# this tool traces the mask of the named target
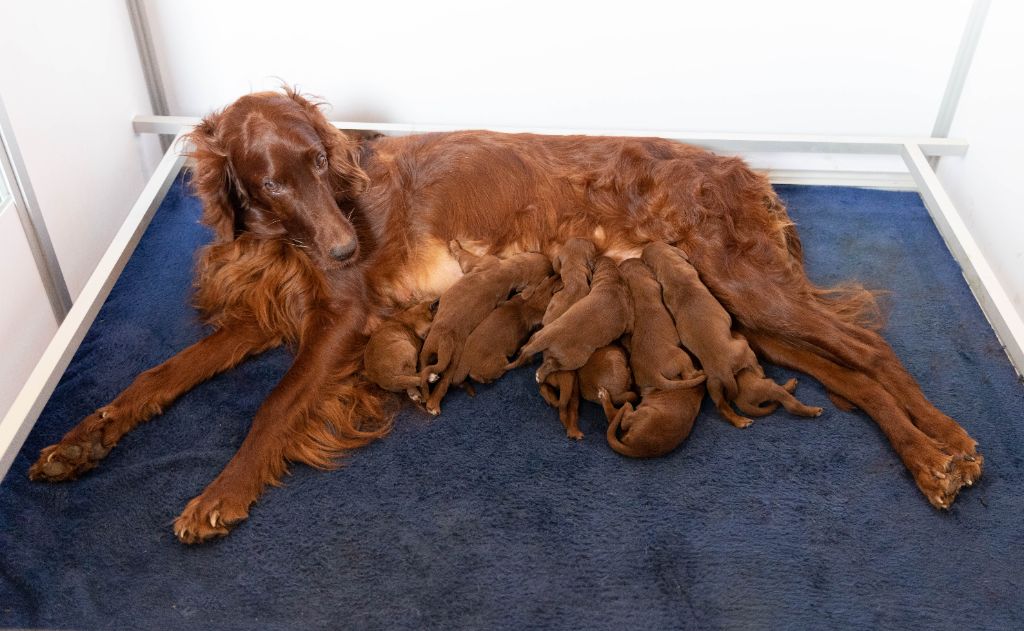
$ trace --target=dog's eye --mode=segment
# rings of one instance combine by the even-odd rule
[[[269,179],[265,179],[263,183],[264,188],[271,193],[276,193],[279,189],[279,185],[274,181]]]
[[[320,153],[316,158],[315,165],[320,169],[324,169],[327,165],[327,157],[325,153]]]

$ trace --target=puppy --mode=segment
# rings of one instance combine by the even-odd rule
[[[641,390],[652,389],[661,390],[692,387],[705,381],[704,374],[696,370],[687,352],[679,347],[679,339],[674,322],[663,303],[661,286],[651,271],[642,260],[634,258],[623,261],[619,267],[630,293],[634,314],[633,330],[628,337],[630,364],[637,385]]]
[[[600,404],[598,396],[599,390],[603,388],[608,392],[609,400],[615,405],[636,401],[637,395],[632,390],[633,376],[625,350],[615,343],[596,349],[578,373],[580,395],[586,400]]]
[[[546,352],[546,356],[536,374],[537,383],[543,383],[552,372],[578,369],[583,366],[595,350],[617,339],[629,330],[632,325],[632,305],[617,266],[612,259],[602,256],[597,259],[590,292],[583,298],[571,306],[565,313],[533,335],[523,348],[518,359],[510,364],[509,369],[521,366],[537,353]]]
[[[539,326],[558,281],[557,277],[551,275],[537,286],[528,288],[521,293],[514,296],[490,313],[473,331],[467,339],[458,364],[452,373],[451,380],[452,385],[462,384],[468,377],[479,383],[488,383],[496,380],[505,373],[509,358],[515,355],[532,331]]]
[[[465,251],[457,241],[451,241],[450,250],[467,273],[457,281],[441,296],[433,322],[420,353],[420,387],[428,412],[437,415],[440,411],[440,402],[451,383],[451,374],[446,375],[431,394],[429,386],[452,366],[457,366],[466,340],[471,332],[498,306],[507,300],[510,293],[540,283],[552,273],[550,260],[542,253],[523,253],[501,260],[492,256],[476,257]]]
[[[567,241],[552,261],[554,271],[562,279],[562,289],[553,295],[541,323],[546,326],[562,315],[566,310],[589,293],[596,249],[595,245],[587,239],[574,238]]]
[[[566,242],[552,260],[553,270],[561,276],[563,288],[554,294],[541,322],[545,327],[562,315],[574,304],[589,293],[596,249],[595,245],[587,239],[573,238]],[[559,417],[568,437],[578,440],[584,436],[578,427],[579,411],[579,385],[576,371],[557,371],[548,375],[540,384],[540,393],[548,404],[558,409]],[[548,359],[548,353],[544,353],[544,359]]]
[[[678,388],[663,390],[650,389],[642,394],[641,402],[635,410],[629,401],[616,409],[606,388],[598,389],[598,396],[609,422],[606,437],[611,448],[622,455],[638,458],[656,457],[669,453],[688,437],[698,413],[705,389],[702,385],[683,389]],[[620,429],[626,433],[620,439],[619,434]]]
[[[364,350],[364,371],[367,378],[385,390],[396,392],[406,392],[413,401],[419,402],[421,398],[418,388],[420,383],[417,362],[423,339],[428,333],[437,303],[426,301],[400,312],[391,319],[384,322],[371,335]]]
[[[749,426],[753,420],[735,413],[728,402],[735,400],[744,412],[760,415],[770,413],[780,403],[791,413],[803,416],[819,416],[823,409],[802,404],[791,393],[790,389],[795,388],[795,380],[782,387],[767,379],[753,352],[743,337],[731,331],[731,317],[705,286],[683,252],[666,243],[651,243],[644,248],[642,257],[662,286],[663,301],[674,318],[677,333],[684,346],[697,357],[707,378],[707,388],[720,414],[735,426],[741,428]]]
[[[568,437],[577,440],[583,439],[583,434],[579,428],[579,382],[576,371],[557,371],[548,375],[544,381],[539,384],[540,394],[548,404],[558,409],[559,419],[566,431]]]

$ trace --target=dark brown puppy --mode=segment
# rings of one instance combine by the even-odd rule
[[[687,352],[679,347],[679,336],[672,318],[662,301],[662,289],[652,271],[639,259],[634,258],[621,262],[620,270],[629,290],[634,310],[634,327],[628,338],[631,368],[637,385],[641,390],[650,389],[660,390],[692,387],[705,381],[705,377],[701,371],[696,370]]]
[[[665,243],[651,243],[643,249],[643,260],[654,272],[663,289],[663,300],[674,318],[679,340],[698,358],[707,377],[707,388],[720,414],[739,429],[749,426],[753,420],[735,413],[728,402],[736,401],[746,413],[753,409],[758,414],[771,412],[775,407],[764,408],[760,405],[766,402],[780,403],[791,413],[803,416],[819,416],[823,409],[804,405],[794,398],[788,390],[766,379],[755,355],[743,337],[731,331],[732,318],[708,290],[682,251]]]
[[[599,389],[598,396],[609,422],[606,438],[613,450],[625,456],[640,458],[655,457],[669,453],[688,437],[698,413],[705,389],[702,384],[691,388],[659,390],[652,389],[642,392],[641,402],[636,409],[628,402],[616,409],[607,390],[603,388]],[[619,438],[620,429],[626,433]]]
[[[600,405],[598,394],[601,387],[609,393],[609,400],[616,405],[636,401],[638,395],[632,391],[633,377],[626,351],[615,343],[597,349],[577,372],[581,397]]]
[[[426,301],[400,312],[379,326],[370,337],[364,351],[364,374],[370,381],[391,392],[406,392],[413,401],[422,401],[419,391],[420,379],[417,363],[421,347],[430,327],[436,303],[431,301]]]
[[[440,403],[451,384],[450,368],[457,365],[469,335],[494,309],[507,300],[510,293],[541,283],[552,271],[549,259],[542,253],[522,253],[500,261],[493,256],[475,257],[464,250],[457,241],[450,242],[451,252],[469,272],[457,281],[442,295],[431,327],[420,353],[420,387],[427,411],[435,415],[440,412]],[[440,379],[432,393],[428,384]]]
[[[475,328],[466,341],[457,367],[452,371],[451,380],[452,385],[462,384],[468,377],[480,383],[489,383],[504,375],[510,357],[514,356],[533,330],[539,325],[558,282],[557,277],[551,275],[537,286],[528,288],[523,292],[514,296],[494,310]]]
[[[556,320],[533,335],[523,348],[520,357],[508,367],[513,368],[523,365],[536,353],[546,352],[546,356],[536,374],[537,383],[542,383],[552,372],[578,369],[584,365],[594,350],[615,340],[628,331],[632,324],[632,306],[618,267],[612,259],[602,256],[597,259],[591,290],[587,296],[577,302]]]

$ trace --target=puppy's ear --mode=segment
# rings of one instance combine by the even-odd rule
[[[225,242],[233,240],[236,235],[238,225],[242,218],[237,183],[231,171],[226,151],[223,147],[218,134],[218,127],[222,114],[210,114],[186,137],[193,147],[188,156],[194,160],[192,171],[192,182],[194,189],[202,204],[203,210],[201,221],[214,231],[216,241]]]
[[[369,185],[369,178],[358,164],[359,152],[359,142],[348,136],[329,123],[320,108],[325,102],[309,100],[287,85],[284,92],[303,109],[310,123],[320,138],[326,149],[336,197],[343,199],[353,199],[362,193]]]

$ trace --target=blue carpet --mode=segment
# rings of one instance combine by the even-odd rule
[[[979,442],[987,460],[983,479],[944,514],[929,507],[875,425],[865,415],[836,411],[816,382],[803,378],[798,393],[807,404],[826,406],[822,418],[810,421],[778,413],[741,432],[705,409],[688,441],[671,455],[654,461],[625,460],[606,446],[598,407],[585,403],[581,425],[587,439],[572,443],[537,393],[527,367],[470,397],[453,392],[437,420],[407,410],[390,437],[350,456],[346,468],[326,474],[298,466],[283,487],[270,490],[231,537],[191,548],[175,541],[170,524],[185,503],[213,479],[241,442],[255,409],[290,363],[287,351],[273,351],[201,386],[122,441],[101,466],[73,484],[31,483],[25,473],[39,450],[127,385],[138,372],[167,358],[205,333],[188,303],[193,252],[209,235],[196,223],[199,208],[179,183],[171,190],[0,489],[0,626],[175,629],[504,628],[1024,629],[1024,391],[916,194],[833,188],[779,186],[802,235],[811,277],[824,285],[851,277],[890,291],[887,337],[936,406],[958,419]]]

